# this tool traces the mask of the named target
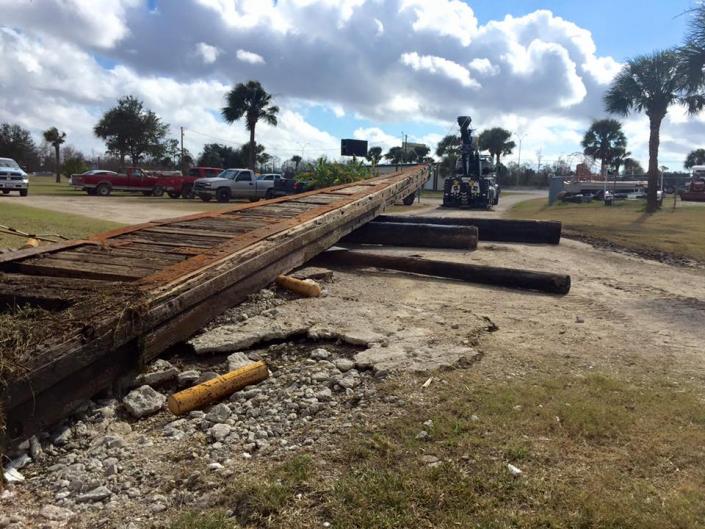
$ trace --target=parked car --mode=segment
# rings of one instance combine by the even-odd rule
[[[258,176],[257,175],[257,180],[269,181],[276,182],[276,181],[281,179],[282,175],[281,174],[273,173],[270,173],[266,174],[262,174]]]
[[[12,191],[18,191],[21,196],[27,196],[29,188],[29,179],[27,174],[19,165],[15,160],[8,158],[0,158],[0,190],[4,194],[8,194]]]
[[[139,168],[129,166],[124,173],[102,170],[91,170],[84,173],[71,175],[70,183],[74,188],[85,191],[90,195],[107,196],[114,191],[140,192],[147,196],[162,196],[165,189],[165,182],[168,177],[156,172],[148,173]]]
[[[202,200],[208,202],[214,198],[219,202],[227,202],[234,198],[245,198],[251,201],[256,201],[262,198],[272,198],[272,187],[275,180],[258,180],[253,172],[248,169],[229,168],[223,171],[216,177],[202,178],[196,180],[194,184],[194,193]]]
[[[197,179],[215,177],[220,174],[223,170],[222,168],[206,167],[193,167],[188,170],[186,177],[180,174],[166,179],[164,183],[166,192],[170,198],[176,199],[180,197],[189,199],[194,197],[193,188],[194,183]]]
[[[312,190],[314,186],[310,183],[305,181],[297,180],[293,178],[280,178],[274,182],[272,194],[273,197],[278,197],[301,193]]]

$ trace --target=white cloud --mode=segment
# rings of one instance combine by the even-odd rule
[[[196,46],[196,52],[200,55],[202,59],[205,64],[210,64],[214,63],[217,59],[220,51],[217,47],[207,44],[203,42],[199,42]]]
[[[238,49],[236,53],[236,58],[242,62],[253,64],[263,64],[266,62],[262,56],[252,52],[241,49]]]
[[[483,76],[494,76],[500,74],[500,68],[492,64],[490,60],[486,58],[475,58],[468,63],[469,68],[474,71]]]
[[[477,20],[471,7],[467,4],[459,0],[447,0],[443,1],[431,0],[402,0],[398,11],[412,10],[417,17],[412,26],[415,31],[434,33],[456,39],[464,46],[468,46],[477,30]]]
[[[471,78],[470,73],[466,68],[454,62],[441,57],[426,55],[422,56],[415,52],[401,54],[401,63],[409,66],[416,71],[422,71],[434,74],[439,74],[448,78],[456,81],[465,87],[480,88],[479,83]]]
[[[22,28],[76,41],[84,45],[102,48],[110,48],[130,33],[125,20],[127,11],[141,4],[141,0],[43,0],[42,3],[23,0],[0,0],[0,12],[2,16],[0,23],[9,27]]]

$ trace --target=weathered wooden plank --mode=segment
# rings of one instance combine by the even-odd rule
[[[81,278],[123,281],[132,281],[149,275],[155,269],[129,267],[109,264],[83,263],[79,261],[64,260],[47,256],[19,262],[15,264],[18,271],[25,274]]]
[[[140,232],[165,234],[182,235],[207,238],[228,239],[234,237],[230,234],[226,234],[216,231],[212,231],[197,229],[177,227],[170,226],[146,228]]]
[[[138,256],[136,255],[127,257],[114,255],[90,253],[73,252],[69,251],[63,251],[52,255],[51,259],[55,259],[80,263],[93,263],[98,265],[121,266],[127,268],[142,268],[152,270],[157,270],[179,261],[165,260],[167,259],[157,260],[151,259],[146,256]]]

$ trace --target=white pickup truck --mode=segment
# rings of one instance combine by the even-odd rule
[[[227,202],[233,199],[248,199],[253,202],[263,198],[272,198],[272,188],[275,180],[266,180],[260,179],[249,169],[230,168],[223,171],[217,176],[197,179],[194,183],[194,194],[207,203],[214,198],[219,202]]]
[[[29,187],[29,181],[27,173],[12,159],[8,158],[0,158],[0,190],[4,194],[8,194],[12,191],[17,191],[22,196],[27,196]]]

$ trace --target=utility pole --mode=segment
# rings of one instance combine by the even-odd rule
[[[184,129],[182,125],[180,128],[180,162],[182,173],[182,175],[185,171],[184,149]]]

